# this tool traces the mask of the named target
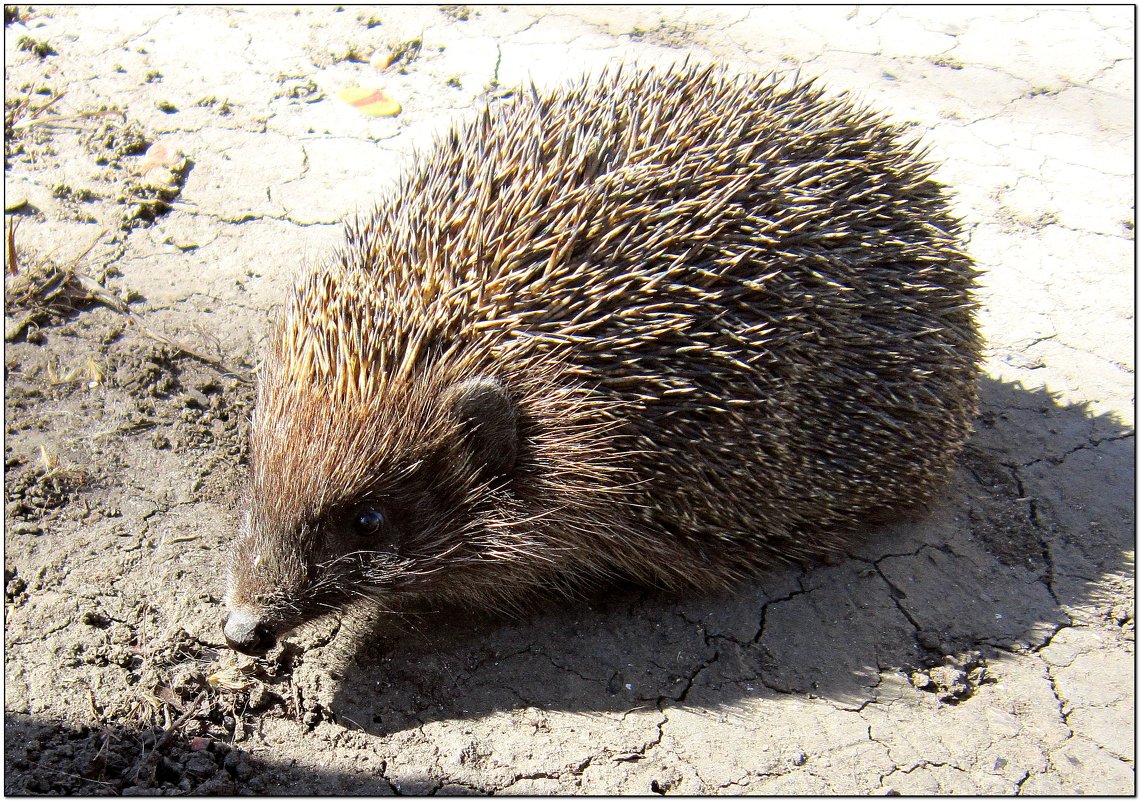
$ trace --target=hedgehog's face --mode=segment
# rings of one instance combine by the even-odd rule
[[[225,638],[233,649],[252,654],[264,653],[285,632],[363,596],[388,600],[431,592],[435,583],[448,581],[451,573],[479,560],[478,537],[489,502],[501,494],[502,481],[514,470],[518,448],[518,426],[514,407],[501,383],[488,379],[472,379],[455,384],[412,413],[399,416],[392,426],[413,429],[416,435],[344,438],[334,416],[323,423],[310,414],[283,427],[281,420],[257,419],[254,425],[253,468],[245,517],[231,560]],[[275,453],[273,443],[302,434],[316,441],[324,433],[323,449],[308,448],[311,458],[298,459],[297,446]],[[343,452],[329,454],[335,443],[340,442]]]

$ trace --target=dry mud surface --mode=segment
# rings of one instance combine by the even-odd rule
[[[1134,9],[590,8],[487,7],[264,9],[21,6],[5,9],[5,221],[18,224],[9,240],[5,328],[5,790],[10,793],[844,793],[1134,793]],[[729,597],[673,597],[628,588],[514,621],[446,614],[409,621],[327,620],[259,662],[228,653],[219,630],[223,553],[234,529],[252,395],[250,380],[271,314],[297,266],[327,254],[347,214],[363,207],[437,131],[527,79],[548,87],[610,62],[671,63],[689,54],[746,69],[816,75],[835,92],[853,91],[922,135],[955,191],[972,253],[984,270],[982,322],[989,344],[982,414],[950,491],[928,518],[882,532],[839,564],[769,573]],[[404,107],[398,117],[368,118],[335,97],[341,87],[366,80],[382,84]],[[384,73],[367,62],[374,51],[403,53]]]

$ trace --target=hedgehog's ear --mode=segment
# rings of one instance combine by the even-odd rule
[[[503,385],[493,378],[481,377],[459,382],[448,389],[444,395],[444,404],[458,422],[463,430],[473,457],[488,477],[507,475],[515,465],[519,447],[519,436],[516,410]]]

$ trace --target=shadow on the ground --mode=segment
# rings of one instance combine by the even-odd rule
[[[544,611],[526,620],[493,620],[450,612],[394,626],[384,621],[360,640],[344,667],[339,689],[327,711],[335,719],[383,735],[437,720],[478,718],[493,712],[527,707],[595,713],[666,704],[730,710],[747,700],[785,693],[820,695],[858,706],[873,697],[881,669],[910,671],[950,661],[969,665],[1042,646],[1073,614],[1108,614],[1097,591],[1104,581],[1126,581],[1133,574],[1134,434],[1106,415],[1091,415],[1086,407],[1061,405],[1048,393],[986,379],[978,427],[946,500],[923,520],[884,528],[852,552],[849,561],[808,570],[773,571],[730,596],[682,598],[621,588],[604,598]]]
[[[437,721],[473,719],[530,708],[606,715],[641,708],[685,707],[718,712],[781,695],[820,696],[857,707],[873,699],[882,670],[910,671],[950,661],[972,663],[1038,648],[1074,618],[1115,620],[1103,587],[1128,587],[1134,575],[1135,433],[1107,416],[1063,404],[1047,393],[987,379],[978,427],[946,500],[921,521],[888,527],[869,538],[841,564],[772,572],[728,596],[678,598],[622,587],[601,598],[543,611],[524,620],[503,620],[451,612],[394,625],[384,620],[366,635],[340,643],[341,657],[305,654],[306,669],[326,670],[338,683],[318,716],[348,728],[385,736]],[[278,764],[224,744],[174,733],[166,741],[118,726],[76,728],[7,712],[5,720],[5,791],[10,794],[116,794],[135,786],[205,793],[255,792],[379,794],[438,790],[426,777],[349,773]],[[947,695],[949,703],[966,702],[969,687]]]
[[[314,770],[253,755],[241,748],[189,736],[176,730],[164,737],[161,730],[138,730],[118,724],[79,727],[6,711],[4,723],[4,796],[57,795],[212,795],[231,796],[240,794],[337,795],[349,794],[393,795],[394,788],[380,775],[345,774],[332,770]]]

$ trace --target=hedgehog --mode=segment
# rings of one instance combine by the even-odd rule
[[[900,516],[922,511],[946,483],[975,412],[981,346],[975,323],[975,267],[959,244],[960,226],[924,149],[877,112],[806,82],[687,64],[663,70],[616,68],[555,91],[530,90],[492,106],[418,155],[372,211],[349,223],[339,252],[303,272],[288,296],[260,371],[243,516],[230,560],[224,638],[237,651],[260,655],[299,625],[368,598],[382,611],[447,606],[512,609],[623,580],[670,591],[726,589],[763,570],[841,556],[858,536]]]

